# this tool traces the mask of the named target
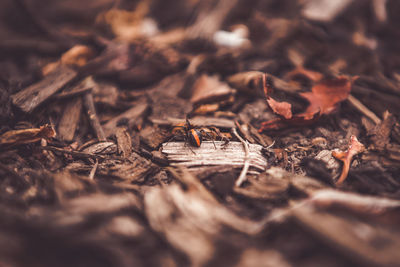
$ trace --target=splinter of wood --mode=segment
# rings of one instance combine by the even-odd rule
[[[84,103],[87,110],[87,112],[89,119],[91,125],[94,130],[99,141],[106,141],[106,137],[98,118],[97,115],[94,104],[93,96],[91,92],[89,92],[84,95]]]

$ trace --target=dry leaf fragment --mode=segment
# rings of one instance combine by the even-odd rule
[[[364,151],[365,149],[364,145],[357,140],[356,136],[352,135],[350,139],[350,142],[348,150],[344,152],[340,152],[332,151],[332,156],[339,160],[343,162],[343,167],[342,172],[336,183],[337,184],[341,184],[347,177],[352,159],[354,156]]]
[[[41,128],[36,128],[17,130],[13,130],[5,132],[4,134],[0,136],[0,147],[10,147],[23,144],[33,143],[38,141],[42,139],[42,138],[49,139],[55,136],[56,134],[52,126],[46,124],[46,125],[39,127]]]
[[[358,77],[350,79],[345,76],[340,76],[335,79],[329,80],[324,80],[318,83],[312,87],[312,92],[299,93],[301,96],[308,100],[310,104],[304,113],[298,115],[307,118],[315,117],[313,116],[318,113],[323,114],[328,114],[334,111],[337,107],[339,103],[347,98],[351,90],[352,82]]]
[[[271,79],[266,77],[266,73],[263,76],[263,87],[266,100],[269,106],[272,110],[275,113],[282,116],[286,119],[288,119],[292,118],[291,104],[287,102],[279,102],[270,97],[270,94],[272,90],[272,83]]]
[[[288,125],[304,125],[314,123],[322,114],[329,114],[336,110],[340,102],[344,101],[350,94],[352,84],[358,77],[349,78],[346,76],[339,76],[334,79],[328,79],[317,82],[312,88],[312,92],[304,92],[299,94],[310,103],[305,112],[294,115],[290,118],[285,117],[283,110],[289,106],[278,105],[280,109],[273,107],[275,108],[274,112],[284,117],[264,122],[259,130],[261,132],[270,129],[279,129]]]

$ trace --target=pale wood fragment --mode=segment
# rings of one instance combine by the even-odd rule
[[[224,147],[225,141],[215,141],[216,149],[211,141],[204,141],[200,147],[189,147],[189,145],[184,142],[174,142],[164,143],[162,146],[162,152],[166,154],[171,166],[184,166],[188,167],[209,166],[216,166],[220,165],[238,167],[242,167],[245,161],[245,152],[241,142],[230,142]],[[261,153],[262,146],[255,144],[249,144],[249,151],[248,158],[250,167],[260,170],[265,170],[267,166],[267,161]]]

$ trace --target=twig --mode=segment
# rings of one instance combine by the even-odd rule
[[[369,118],[376,124],[377,124],[381,123],[381,119],[378,117],[370,110],[363,104],[360,101],[350,94],[347,99],[351,104],[363,114]]]
[[[232,131],[234,135],[238,138],[243,145],[244,146],[245,154],[244,165],[242,170],[235,184],[238,187],[240,187],[243,182],[245,181],[248,170],[250,165],[249,158],[249,147],[247,141],[244,140],[237,132],[235,128],[232,128]]]
[[[93,180],[98,167],[98,160],[97,158],[93,167],[90,172],[89,176],[87,177],[91,180]]]
[[[102,127],[100,124],[95,108],[94,103],[93,96],[91,92],[89,92],[84,95],[84,103],[89,117],[90,123],[92,127],[95,131],[97,137],[99,141],[106,141],[106,137]]]

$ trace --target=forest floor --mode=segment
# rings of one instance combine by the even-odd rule
[[[261,1],[257,0],[97,1],[5,0],[0,5],[0,266],[355,266],[400,266],[400,19],[400,2],[393,0],[313,0]]]

